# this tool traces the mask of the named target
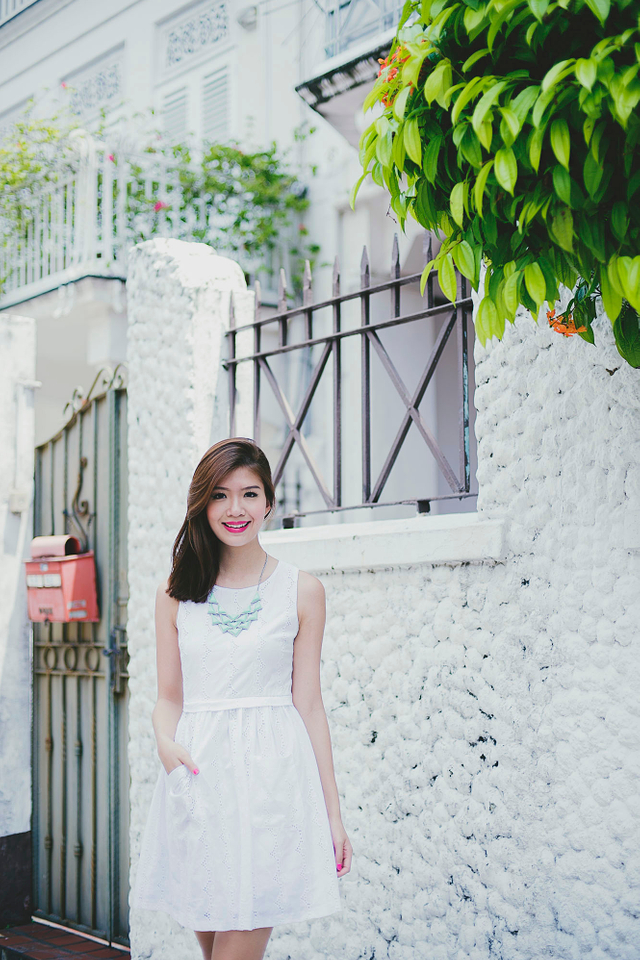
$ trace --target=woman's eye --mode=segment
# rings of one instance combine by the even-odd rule
[[[212,500],[216,500],[220,499],[224,497],[224,493],[213,493],[211,497]]]
[[[251,497],[256,497],[257,495],[258,494],[254,491],[249,491],[244,495]]]

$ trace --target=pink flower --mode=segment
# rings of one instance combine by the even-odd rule
[[[107,158],[109,162],[115,163],[115,159],[113,154],[109,154]]]
[[[154,205],[154,211],[157,212],[164,209],[168,209],[169,205],[166,203],[162,201],[157,201]]]

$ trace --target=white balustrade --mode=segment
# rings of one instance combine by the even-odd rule
[[[158,156],[125,158],[105,145],[86,136],[77,141],[77,155],[71,172],[61,170],[60,177],[37,190],[23,191],[21,199],[23,218],[22,225],[0,220],[0,301],[3,305],[41,293],[82,276],[92,275],[125,278],[127,249],[137,242],[157,235],[187,240],[203,238],[214,225],[217,214],[201,196],[184,208],[179,172]]]

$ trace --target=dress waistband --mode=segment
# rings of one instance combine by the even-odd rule
[[[264,706],[273,705],[293,705],[292,695],[285,695],[283,696],[266,696],[244,697],[212,700],[188,701],[183,704],[183,712],[189,712],[219,710],[232,709],[244,707]]]

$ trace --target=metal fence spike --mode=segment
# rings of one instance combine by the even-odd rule
[[[332,296],[339,296],[340,292],[340,275],[339,260],[337,256],[336,256],[334,261],[332,279]]]
[[[367,249],[365,244],[363,251],[361,261],[361,287],[369,286],[370,276],[370,267]]]
[[[254,284],[255,300],[254,305],[255,317],[256,321],[259,317],[259,316],[262,303],[261,298],[261,286],[260,281],[256,279]]]
[[[400,276],[400,260],[398,236],[397,233],[394,233],[393,245],[392,249],[391,276],[392,280]]]
[[[312,275],[309,260],[305,260],[304,274],[303,279],[303,304],[306,305],[312,303]]]
[[[423,252],[425,266],[432,258],[432,236],[430,232],[425,230],[423,237]]]
[[[281,267],[279,275],[278,296],[278,312],[285,312],[287,308],[286,305],[286,297],[287,283],[285,269]]]

